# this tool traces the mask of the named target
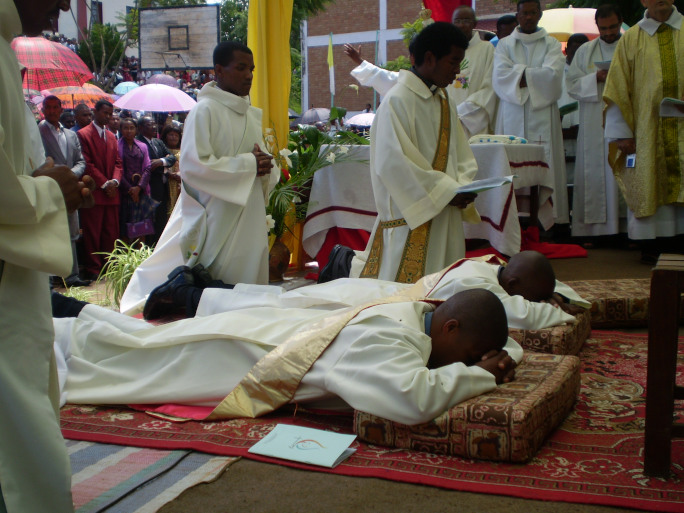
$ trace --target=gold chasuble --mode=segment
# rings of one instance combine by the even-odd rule
[[[414,283],[424,275],[431,225],[431,220],[410,231],[405,243],[400,264],[394,281],[401,283]],[[439,95],[440,103],[440,118],[439,139],[432,165],[433,169],[442,172],[446,169],[449,153],[449,145],[451,130],[451,115],[447,93],[445,89],[441,89],[444,96]],[[360,277],[365,278],[378,278],[382,256],[383,238],[384,230],[406,225],[404,218],[387,221],[381,221],[377,227],[368,258]]]
[[[617,148],[615,143],[610,144],[609,161],[619,186],[629,207],[637,218],[652,216],[660,206],[670,204],[684,204],[684,118],[659,116],[659,105],[664,97],[680,99],[684,90],[684,62],[679,62],[684,56],[684,39],[680,31],[663,22],[652,36],[638,25],[629,29],[619,41],[610,69],[603,98],[608,103],[613,103],[618,106],[626,123],[633,132],[636,143],[636,165],[632,168],[625,167],[625,156]]]

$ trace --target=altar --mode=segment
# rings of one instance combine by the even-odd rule
[[[538,219],[545,230],[553,226],[553,212],[551,199],[554,181],[546,162],[543,145],[529,144],[479,143],[470,145],[479,167],[476,179],[515,175],[513,183],[481,193],[475,200],[475,205],[482,218],[481,222],[476,224],[464,223],[466,238],[487,239],[495,250],[510,256],[521,251],[521,231],[519,215],[531,215]],[[353,249],[363,249],[377,217],[370,176],[370,146],[350,146],[349,152],[359,161],[332,164],[315,172],[303,233],[303,249],[323,266],[327,260],[329,252],[336,243],[345,243]]]

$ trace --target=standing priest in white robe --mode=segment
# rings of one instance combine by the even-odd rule
[[[597,67],[596,63],[602,66],[611,61],[619,40],[622,21],[622,16],[615,5],[609,4],[599,7],[596,11],[595,18],[600,37],[579,47],[566,76],[566,83],[568,94],[579,102],[579,129],[577,145],[573,199],[572,235],[580,237],[618,234],[620,230],[619,190],[608,161],[608,145],[604,138],[603,119],[603,92],[608,71],[605,67],[601,69]]]
[[[493,87],[499,98],[499,103],[496,126],[496,134],[524,137],[531,143],[544,145],[547,163],[554,178],[553,205],[555,223],[569,223],[569,214],[565,160],[560,117],[557,103],[562,93],[565,59],[559,42],[548,35],[545,29],[537,27],[542,15],[539,0],[519,0],[517,4],[517,17],[519,25],[510,36],[500,40],[495,50],[493,77]]]
[[[522,358],[522,348],[508,337],[505,312],[498,298],[486,290],[465,291],[436,306],[433,302],[417,301],[408,294],[333,313],[309,309],[251,308],[154,326],[93,305],[85,305],[76,318],[56,319],[56,350],[66,368],[64,400],[71,403],[108,404],[178,404],[216,407],[208,419],[259,416],[289,402],[305,403],[321,408],[350,407],[410,425],[429,421],[459,402],[494,389],[497,384],[513,379],[516,362]]]
[[[93,202],[89,188],[95,185],[89,176],[81,182],[68,166],[55,166],[52,159],[46,160],[38,127],[23,100],[20,66],[10,44],[12,38],[19,35],[38,36],[55,25],[61,10],[69,11],[69,0],[0,0],[0,418],[0,511],[11,513],[73,513],[69,459],[59,424],[57,376],[53,349],[54,333],[52,325],[48,276],[52,274],[63,276],[71,272],[72,260],[67,214],[84,205],[84,199],[92,206]]]
[[[493,64],[494,47],[486,41],[482,40],[474,29],[478,23],[473,9],[467,6],[461,6],[454,11],[452,21],[465,35],[469,42],[458,74],[447,90],[457,106],[458,115],[467,137],[482,133],[493,133],[498,99],[493,89],[491,80]],[[347,44],[344,51],[357,65],[350,74],[362,85],[374,88],[381,96],[385,96],[399,79],[399,73],[381,68],[361,59],[360,50]]]
[[[273,169],[272,157],[263,151],[261,110],[250,105],[248,95],[251,87],[254,64],[251,50],[238,42],[221,42],[214,50],[214,68],[216,80],[205,85],[198,95],[198,102],[187,117],[182,144],[180,166],[183,179],[178,203],[153,253],[135,272],[122,298],[121,311],[132,315],[141,311],[147,294],[166,280],[167,274],[180,265],[202,264],[216,278],[228,283],[268,283],[268,247],[265,209],[269,192],[280,179],[279,169]]]
[[[472,204],[475,194],[455,194],[458,187],[472,182],[477,170],[476,162],[456,113],[456,106],[445,88],[454,80],[468,45],[467,37],[450,23],[436,22],[423,29],[411,43],[410,51],[415,64],[411,70],[402,70],[397,85],[391,89],[378,110],[371,128],[371,177],[378,216],[365,252],[358,252],[352,262],[351,277],[370,277],[413,284],[425,274],[436,272],[465,255],[464,220],[480,221]]]
[[[684,119],[682,111],[675,108],[664,117],[660,111],[660,104],[665,97],[680,99],[684,96],[684,63],[680,60],[684,54],[683,17],[673,5],[673,0],[641,0],[647,9],[642,20],[624,33],[617,46],[609,72],[604,92],[606,104],[605,137],[611,141],[611,148],[620,151],[609,156],[613,170],[628,207],[628,238],[642,241],[642,262],[655,265],[660,251],[683,251],[681,236],[684,232]],[[637,158],[631,166],[627,166],[626,155],[635,154]]]

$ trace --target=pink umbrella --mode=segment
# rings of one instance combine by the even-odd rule
[[[189,111],[197,102],[184,92],[175,88],[160,84],[147,84],[130,91],[115,101],[114,105],[122,109],[159,112],[170,112]]]
[[[165,74],[153,74],[148,80],[147,78],[146,84],[161,84],[176,88],[180,88],[177,79],[169,75]]]

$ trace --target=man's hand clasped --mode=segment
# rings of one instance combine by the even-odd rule
[[[507,383],[513,381],[515,378],[515,369],[517,365],[514,359],[504,350],[498,351],[492,350],[482,356],[482,360],[474,364],[480,367],[494,375],[497,384]]]
[[[465,208],[476,199],[477,195],[476,193],[457,193],[454,197],[449,204],[457,207],[463,209]]]
[[[95,188],[95,183],[92,177],[85,175],[80,180],[72,171],[69,167],[62,165],[55,166],[52,158],[48,157],[45,163],[33,172],[33,177],[47,176],[55,180],[59,185],[63,195],[68,212],[73,212],[80,208],[92,207],[94,203],[92,192]]]
[[[257,176],[262,176],[270,174],[271,170],[273,167],[273,156],[269,154],[262,151],[256,142],[252,151],[256,159],[257,167]]]

